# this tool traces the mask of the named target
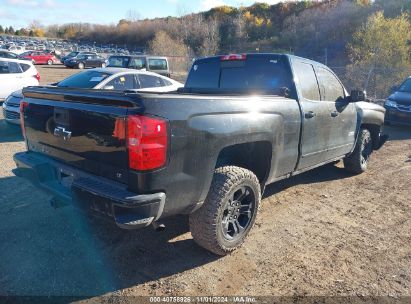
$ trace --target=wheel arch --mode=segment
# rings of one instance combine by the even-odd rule
[[[252,172],[256,175],[262,188],[263,189],[270,173],[272,157],[272,143],[269,141],[255,141],[251,142],[248,142],[230,145],[223,148],[218,155],[215,168],[226,166],[235,166],[250,170]]]
[[[373,149],[377,149],[379,145],[381,132],[382,130],[382,126],[377,124],[367,123],[362,123],[360,127],[360,129],[366,129],[370,132],[373,146]]]

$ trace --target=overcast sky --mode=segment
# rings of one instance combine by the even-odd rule
[[[34,20],[39,20],[43,25],[77,22],[100,23],[106,24],[117,23],[119,20],[127,17],[129,11],[137,12],[141,18],[149,18],[171,16],[176,16],[185,13],[204,11],[216,6],[225,5],[238,6],[243,5],[247,6],[253,4],[256,0],[153,0],[149,1],[145,0],[123,0],[119,1],[107,0],[71,0],[67,1],[51,0],[0,0],[0,24],[4,26],[12,26],[16,28],[25,27]],[[278,0],[267,0],[263,2],[271,4],[281,2]]]

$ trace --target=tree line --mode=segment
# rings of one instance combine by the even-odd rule
[[[143,48],[154,54],[188,58],[223,53],[246,52],[283,52],[292,53],[322,62],[334,67],[344,67],[344,76],[354,83],[360,77],[364,83],[379,82],[378,77],[374,76],[376,71],[385,71],[384,77],[389,77],[389,71],[401,70],[401,73],[395,73],[399,78],[410,72],[410,40],[410,20],[411,0],[315,0],[303,1],[289,1],[272,5],[257,3],[248,7],[240,7],[220,6],[205,12],[194,14],[184,14],[180,17],[173,17],[150,19],[140,19],[138,13],[130,14],[128,18],[120,20],[117,24],[105,25],[81,23],[75,23],[43,27],[38,23],[31,24],[30,29],[33,35],[52,37],[86,42],[98,45],[110,45],[127,46],[128,49]],[[391,79],[386,85],[395,80]],[[360,74],[357,69],[362,69]]]

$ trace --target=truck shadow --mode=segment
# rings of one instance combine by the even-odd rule
[[[0,228],[0,294],[48,296],[59,295],[87,298],[97,296],[147,283],[143,288],[148,294],[152,288],[153,292],[159,286],[150,282],[199,267],[214,261],[219,258],[196,245],[189,234],[187,217],[173,217],[163,221],[167,228],[164,232],[156,232],[150,227],[137,231],[128,231],[120,229],[110,222],[96,218],[90,219],[70,207],[54,210],[48,203],[49,197],[24,180],[16,177],[0,178],[0,189],[9,189],[6,191],[0,190],[0,220],[2,224]],[[168,282],[163,280],[163,285]]]
[[[353,176],[349,173],[343,168],[340,168],[332,164],[329,164],[309,171],[295,176],[275,183],[268,186],[265,191],[263,198],[267,198],[280,192],[288,188],[301,184],[308,184],[317,183],[348,178]]]
[[[0,119],[0,143],[12,142],[16,142],[24,140],[23,139],[20,127],[21,126],[9,124],[4,120],[6,119]]]

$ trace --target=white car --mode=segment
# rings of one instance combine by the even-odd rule
[[[173,92],[184,86],[183,84],[164,76],[152,72],[121,68],[97,68],[95,69],[87,70],[73,75],[60,82],[55,84],[58,87],[83,88],[126,91],[124,90],[133,90],[141,92]]]
[[[2,101],[6,98],[13,92],[27,86],[34,86],[39,85],[40,76],[38,72],[34,66],[30,61],[24,60],[12,59],[4,58],[0,58],[0,101]]]
[[[0,58],[0,102],[6,100],[3,104],[3,110],[4,118],[9,122],[19,123],[19,102],[15,105],[11,104],[7,107],[7,99],[9,99],[12,93],[27,86],[35,86],[39,85],[40,76],[34,65],[30,61]]]
[[[25,52],[26,51],[24,46],[17,46],[13,45],[8,48],[8,51],[12,52],[18,55],[19,55]]]

